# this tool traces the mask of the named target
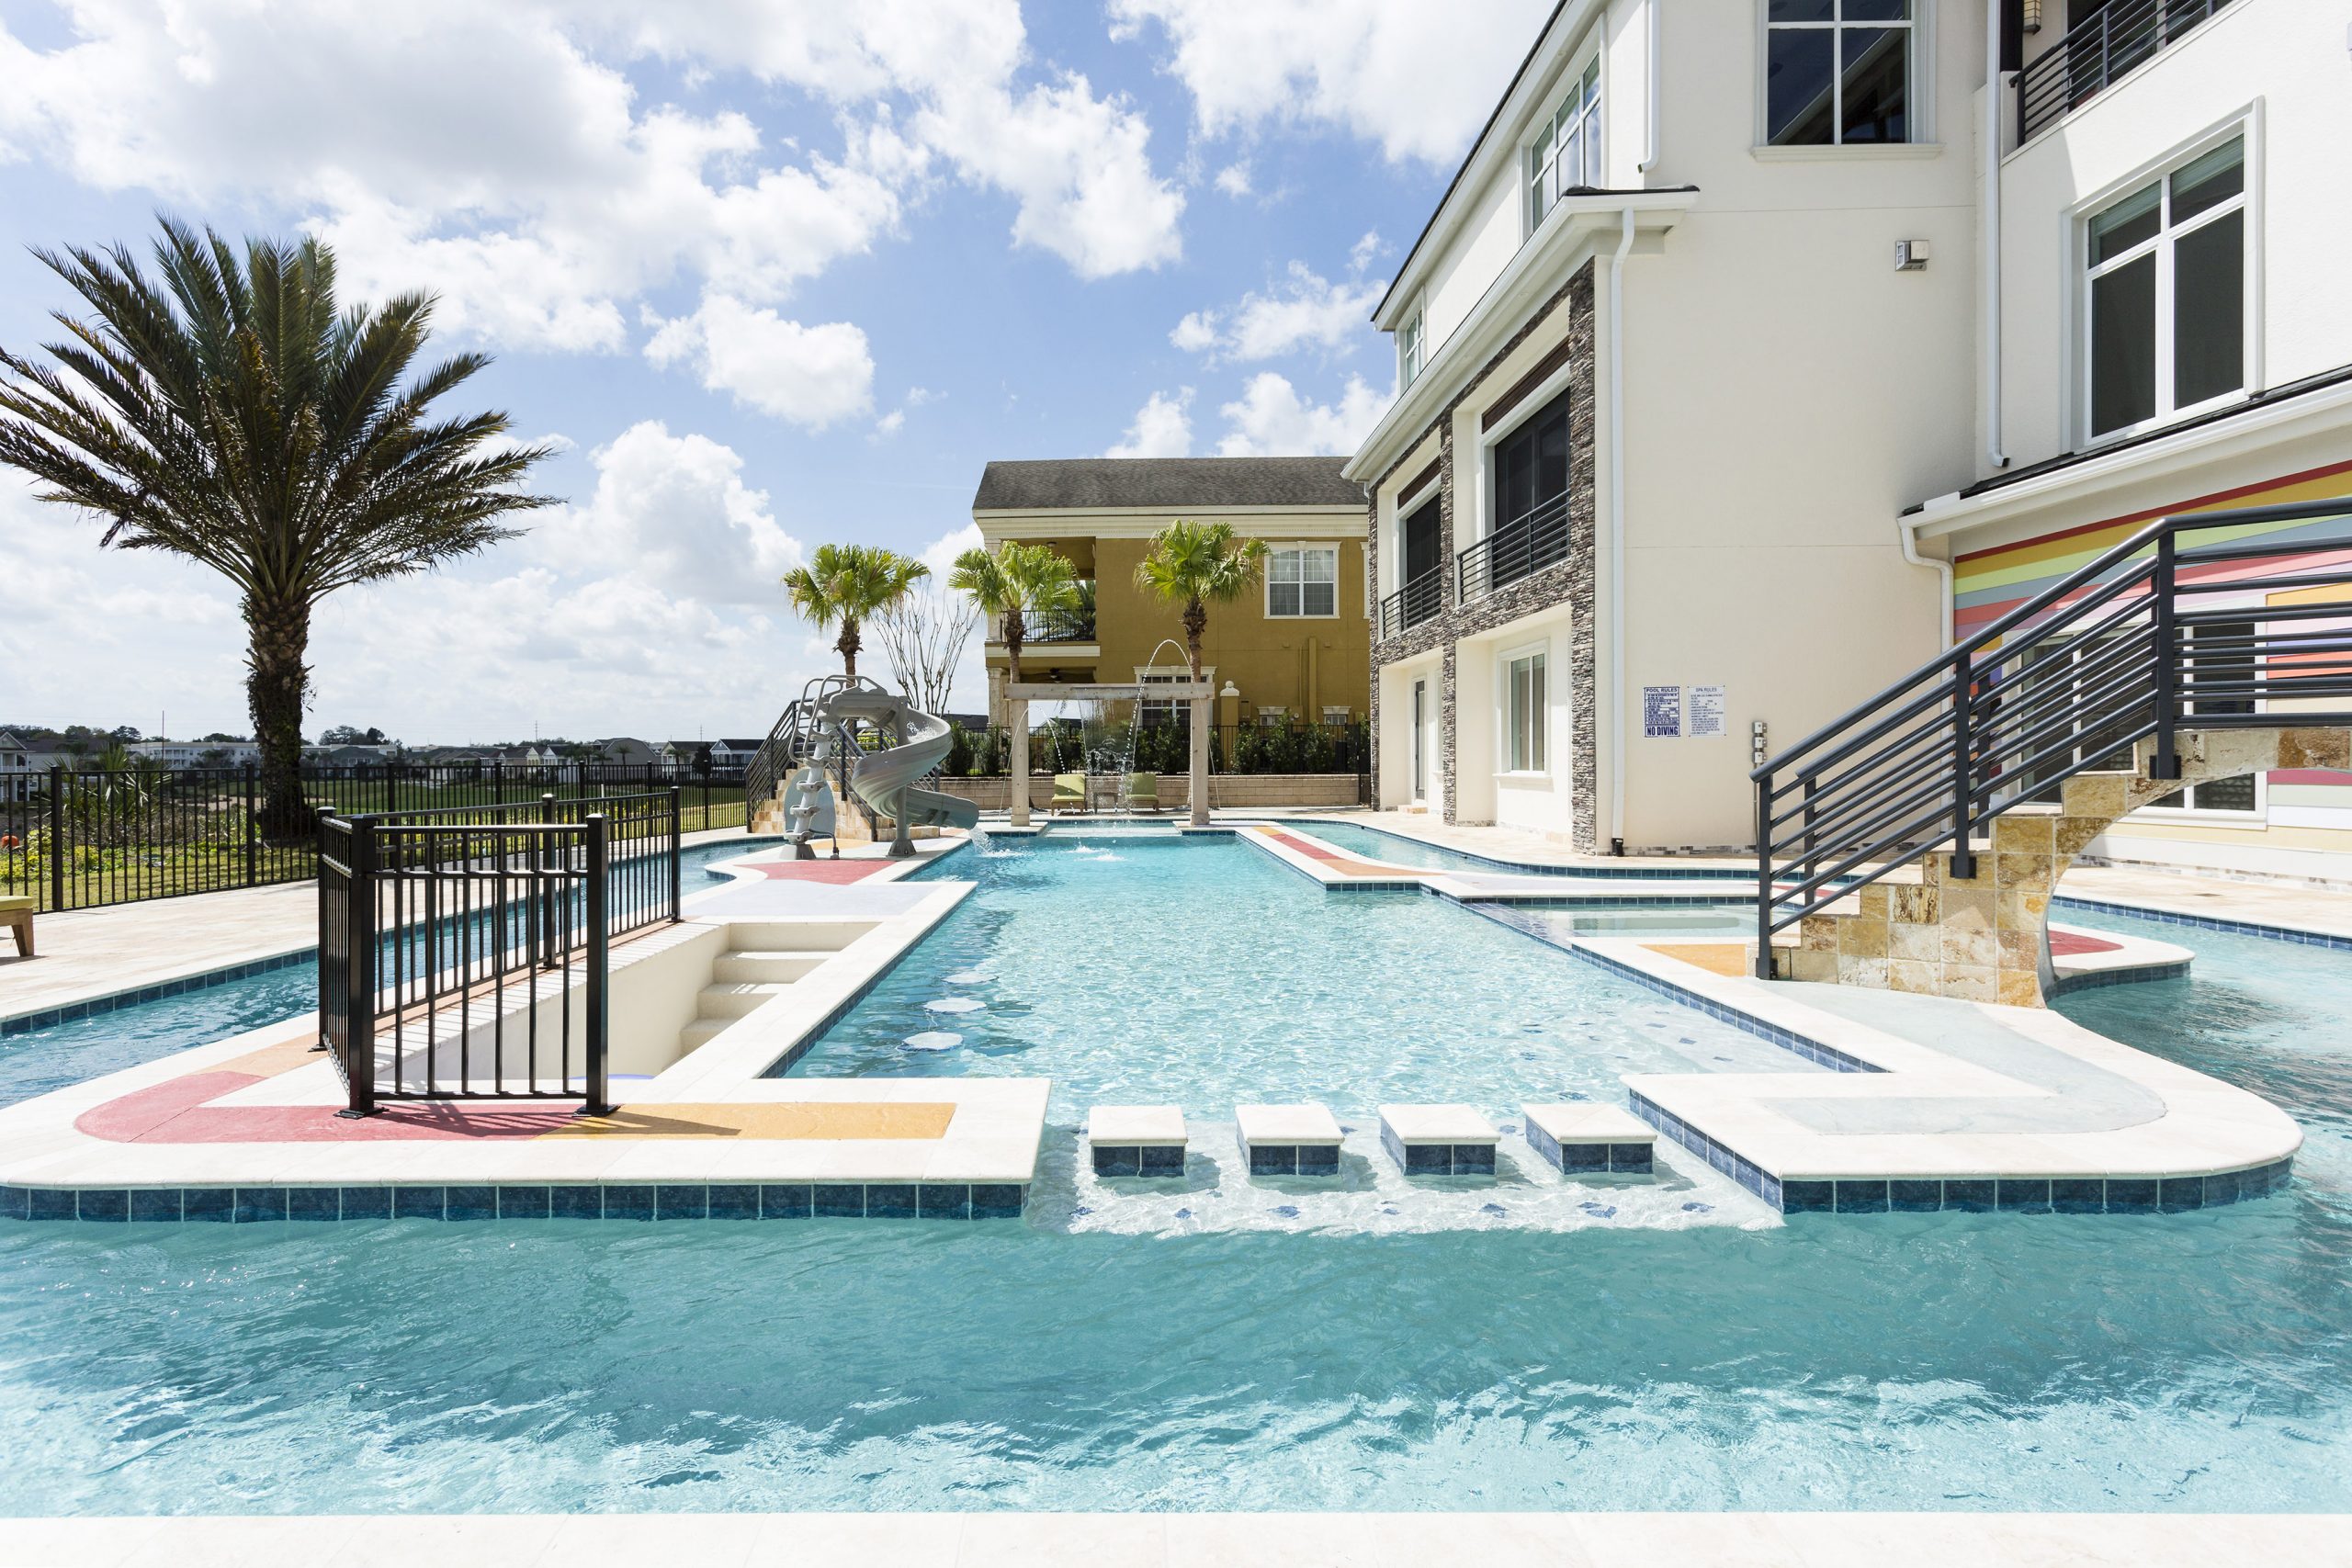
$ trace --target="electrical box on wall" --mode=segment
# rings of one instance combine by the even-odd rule
[[[1760,768],[1769,759],[1768,734],[1767,721],[1758,717],[1751,722],[1751,746],[1752,766]]]
[[[1927,265],[1929,256],[1929,243],[1924,240],[1900,240],[1895,243],[1895,264],[1897,270],[1920,270]]]

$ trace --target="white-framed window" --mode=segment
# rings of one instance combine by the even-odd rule
[[[1397,343],[1399,360],[1399,386],[1401,389],[1411,385],[1420,372],[1425,357],[1423,313],[1418,309],[1397,332]]]
[[[1776,146],[1899,145],[1915,140],[1917,117],[1913,102],[1917,46],[1914,23],[1920,0],[1765,0],[1763,128],[1765,143]]]
[[[2087,435],[2094,440],[2119,435],[2240,396],[2247,387],[2245,314],[2248,230],[2245,212],[2245,138],[2242,133],[2154,178],[2089,217],[2085,229],[2085,404]]]
[[[1270,550],[1266,574],[1266,615],[1270,617],[1336,617],[1339,551],[1335,546],[1284,546]]]
[[[1547,653],[1538,650],[1509,657],[1504,660],[1505,767],[1511,773],[1541,773],[1547,771],[1548,742]]]
[[[1582,186],[1603,186],[1600,62],[1597,54],[1581,72],[1571,77],[1562,98],[1551,115],[1540,124],[1529,151],[1530,228],[1539,225],[1566,192]]]
[[[1324,705],[1321,709],[1322,722],[1327,725],[1343,725],[1351,720],[1352,710],[1345,705]]]
[[[1256,716],[1261,728],[1283,728],[1288,722],[1288,710],[1286,706],[1273,705],[1261,705],[1257,708]]]
[[[1143,696],[1138,699],[1138,718],[1145,727],[1185,722],[1190,705],[1187,699],[1161,699]],[[1190,682],[1189,667],[1160,668],[1137,667],[1136,672],[1138,684],[1147,688],[1156,684],[1173,684]],[[1215,666],[1204,664],[1203,681],[1213,683],[1215,679]]]

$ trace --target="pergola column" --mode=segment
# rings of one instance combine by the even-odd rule
[[[1209,822],[1209,752],[1214,707],[1213,698],[1196,695],[1190,703],[1191,726],[1189,766],[1190,822],[1193,827],[1206,827]]]
[[[1010,825],[1018,829],[1030,826],[1029,750],[1028,699],[1008,695],[1004,698],[1004,709],[1010,735],[1010,754],[1008,767]]]

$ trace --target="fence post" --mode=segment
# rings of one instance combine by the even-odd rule
[[[553,968],[557,964],[555,879],[550,874],[555,853],[562,848],[551,827],[555,820],[555,797],[552,792],[543,792],[540,798],[540,829],[534,834],[538,935],[539,962],[542,968]]]
[[[65,907],[64,876],[66,855],[64,833],[63,793],[65,787],[66,771],[62,764],[52,764],[51,769],[49,854],[51,888],[51,909],[61,912]]]
[[[503,807],[506,802],[504,768],[503,759],[492,760],[492,778],[495,804]]]
[[[1973,880],[1975,870],[1970,839],[1973,811],[1973,657],[1964,650],[1957,654],[1951,674],[1953,727],[1951,762],[1953,773],[1953,811],[1951,826],[1954,840],[1951,864],[1951,875],[1961,880]]]
[[[2154,670],[2155,733],[2150,776],[2158,780],[2178,780],[2182,775],[2176,732],[2180,704],[2176,591],[2177,566],[2176,536],[2168,530],[2158,537],[2154,574],[2151,583]]]
[[[1774,909],[1773,870],[1770,829],[1772,785],[1769,773],[1756,784],[1756,839],[1758,861],[1757,922],[1757,954],[1753,972],[1758,979],[1770,980],[1774,978],[1770,940]]]
[[[377,821],[371,817],[361,817],[352,821],[352,866],[348,889],[346,1005],[349,1020],[345,1033],[345,1072],[348,1091],[347,1116],[366,1116],[376,1112],[377,959],[379,954]]]
[[[670,812],[668,844],[669,865],[670,919],[673,923],[681,919],[682,898],[682,823],[681,787],[673,784],[669,788]],[[707,785],[706,782],[705,828],[708,827]]]
[[[242,765],[244,821],[244,882],[249,888],[258,883],[256,803],[256,773],[254,764],[249,761]]]
[[[585,888],[588,958],[585,983],[585,1090],[583,1114],[610,1115],[608,1074],[608,974],[609,953],[607,873],[609,856],[606,818],[601,812],[586,816],[587,876]]]

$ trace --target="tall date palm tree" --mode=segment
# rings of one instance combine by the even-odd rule
[[[1238,536],[1224,522],[1204,525],[1179,519],[1155,534],[1135,572],[1136,585],[1170,604],[1180,604],[1192,682],[1202,680],[1202,646],[1209,604],[1233,604],[1243,598],[1261,581],[1269,550],[1263,540]]]
[[[954,564],[950,586],[972,596],[983,615],[999,617],[1007,651],[1011,683],[1022,682],[1021,656],[1026,634],[1027,613],[1048,614],[1080,608],[1086,595],[1070,560],[1050,546],[1005,541],[994,555],[978,546],[963,552]]]
[[[862,648],[861,624],[903,601],[918,581],[930,576],[927,565],[878,546],[827,544],[818,547],[808,563],[786,573],[782,581],[792,607],[820,630],[839,623],[841,629],[834,647],[843,657],[844,674],[856,677],[856,656]]]
[[[241,252],[216,232],[162,219],[152,277],[127,246],[34,253],[90,307],[90,319],[54,313],[68,340],[43,345],[53,365],[0,350],[0,460],[34,477],[40,499],[85,509],[107,521],[102,545],[169,552],[210,567],[236,584],[248,636],[248,700],[259,749],[265,835],[289,840],[311,830],[299,773],[312,608],[334,589],[412,574],[513,536],[503,518],[554,502],[518,487],[551,448],[506,445],[506,414],[436,415],[431,407],[490,363],[484,355],[462,353],[412,373],[429,338],[433,297],[402,293],[376,306],[338,304],[334,253],[315,240],[246,239]]]

